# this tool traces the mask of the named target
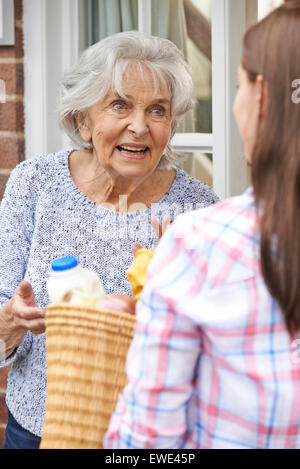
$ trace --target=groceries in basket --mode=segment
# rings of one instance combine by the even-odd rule
[[[134,298],[135,302],[139,300],[141,294],[144,286],[147,280],[147,270],[150,262],[154,254],[154,249],[149,249],[141,248],[135,253],[135,257],[132,263],[127,272],[127,276],[130,283]]]
[[[102,448],[102,440],[107,429],[118,398],[126,383],[126,358],[134,334],[135,322],[135,305],[146,281],[146,271],[154,251],[150,250],[140,249],[136,254],[133,262],[128,271],[128,275],[134,298],[124,295],[105,295],[103,286],[96,274],[80,267],[76,258],[70,256],[53,261],[51,274],[47,286],[50,300],[52,304],[48,306],[46,315],[47,383],[47,394],[45,422],[40,449],[93,449]]]
[[[47,286],[51,303],[47,308],[46,321],[47,393],[45,420],[40,449],[100,449],[119,395],[126,384],[126,358],[134,333],[136,319],[133,313],[135,304],[133,298],[123,295],[104,295],[104,290],[100,281],[94,273],[78,267],[77,258],[56,259],[52,264],[52,271]],[[97,306],[90,306],[93,301]]]
[[[80,266],[76,257],[72,256],[66,256],[54,260],[51,264],[51,272],[47,284],[47,289],[50,301],[50,303],[58,303],[62,302],[71,304],[72,305],[83,305],[95,307],[99,301],[105,294],[103,285],[96,273]]]
[[[79,305],[95,307],[102,310],[117,311],[123,311],[131,314],[135,314],[135,301],[129,295],[105,295],[105,291],[102,283],[96,273],[80,266],[75,256],[66,256],[54,260],[51,264],[51,272],[47,284],[47,288],[50,304],[57,303],[67,303],[71,305]]]

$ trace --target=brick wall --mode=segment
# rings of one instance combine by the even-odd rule
[[[11,170],[21,161],[24,159],[24,123],[23,100],[24,89],[23,70],[23,57],[24,53],[23,48],[22,11],[22,0],[14,0],[15,8],[15,46],[0,46],[0,79],[4,81],[6,94],[6,103],[0,102],[0,200],[2,197],[4,189]]]
[[[6,102],[0,102],[0,200],[1,200],[7,180],[12,169],[20,162],[24,159],[24,123],[23,100],[24,89],[23,70],[23,41],[22,18],[22,0],[14,0],[15,10],[15,46],[0,46],[0,80],[4,80]],[[8,368],[0,370],[0,449],[3,445],[7,414],[5,402],[5,397]],[[4,91],[1,89],[1,97]]]
[[[5,401],[6,390],[7,380],[7,375],[9,368],[9,367],[4,369],[0,369],[0,448],[2,448],[4,443],[5,435],[5,431],[7,419],[7,409]]]

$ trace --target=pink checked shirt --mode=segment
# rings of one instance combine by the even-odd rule
[[[104,447],[110,448],[300,448],[300,334],[291,339],[287,332],[282,314],[277,303],[268,293],[261,274],[259,262],[259,237],[252,189],[248,189],[244,194],[209,207],[179,216],[161,240],[149,268],[149,280],[137,305],[137,323],[135,336],[127,360],[128,383],[120,397],[104,440]]]

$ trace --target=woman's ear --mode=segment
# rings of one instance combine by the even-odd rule
[[[82,112],[78,112],[75,114],[75,118],[79,132],[83,140],[87,142],[90,142],[92,138],[92,134],[88,124],[88,114],[83,114]]]
[[[268,107],[269,101],[269,90],[268,83],[265,81],[263,81],[262,94],[262,99],[261,112],[261,116],[263,117],[266,115]]]
[[[268,109],[269,93],[268,83],[264,80],[262,75],[258,75],[256,78],[257,94],[257,99],[259,103],[259,116],[260,118],[264,118]]]

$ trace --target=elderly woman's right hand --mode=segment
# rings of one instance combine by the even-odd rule
[[[153,215],[151,215],[151,222],[152,228],[153,228],[157,238],[158,242],[159,242],[162,236],[170,225],[171,223],[169,214],[165,214],[162,220],[162,224],[160,224],[157,218]],[[134,255],[135,256],[138,250],[142,248],[142,246],[141,245],[137,243],[133,243],[131,247]]]
[[[20,345],[27,331],[30,330],[36,334],[45,332],[45,311],[36,304],[34,293],[31,284],[26,281],[22,281],[10,300],[5,305],[0,312],[0,339],[5,343],[6,351],[6,357],[12,353],[16,347]]]

